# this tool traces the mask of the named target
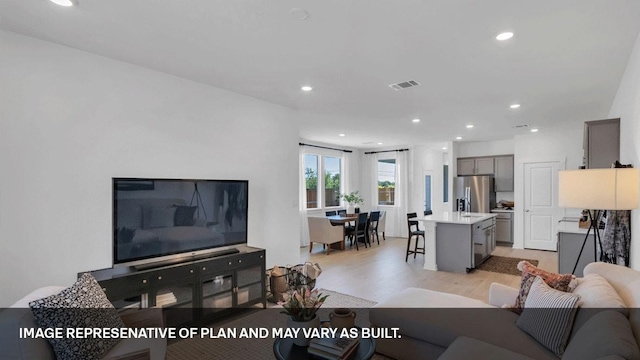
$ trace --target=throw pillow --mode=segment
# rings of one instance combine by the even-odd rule
[[[125,327],[116,310],[107,298],[101,287],[92,275],[85,273],[70,287],[63,290],[59,293],[45,298],[33,301],[29,303],[37,324],[43,328],[75,328],[82,327],[105,328],[116,328]],[[120,339],[82,338],[65,338],[58,339],[48,339],[58,359],[100,359],[114,346],[118,343]]]
[[[610,356],[619,356],[624,359],[640,359],[640,350],[634,338],[633,333],[628,320],[624,315],[616,311],[602,311],[590,319],[576,334],[569,343],[563,356],[563,360],[601,359]]]
[[[526,300],[524,310],[515,325],[530,335],[537,341],[558,356],[562,356],[572,327],[575,313],[580,296],[575,294],[559,291],[552,288],[540,277],[536,277],[532,285]]]
[[[576,315],[571,337],[592,317],[600,312],[608,309],[617,311],[626,317],[630,314],[627,307],[616,291],[604,277],[594,273],[585,275],[583,278],[579,278],[577,287],[572,292],[581,296],[581,298],[578,304],[579,308]]]
[[[197,208],[196,206],[183,206],[175,205],[174,226],[193,226],[195,223],[194,214]]]
[[[522,312],[530,288],[534,281],[536,276],[542,278],[547,285],[556,290],[567,292],[571,291],[576,287],[577,283],[576,277],[571,274],[559,274],[546,271],[535,266],[526,261],[521,261],[517,266],[522,272],[521,284],[519,293],[517,297],[514,305],[511,310],[519,314]]]

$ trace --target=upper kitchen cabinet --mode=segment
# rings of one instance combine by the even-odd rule
[[[477,158],[459,158],[457,162],[457,176],[474,175],[489,175],[494,174],[494,157],[479,157]]]
[[[514,158],[512,154],[508,156],[503,156],[495,157],[494,161],[495,167],[494,179],[495,189],[496,192],[509,192],[514,191]]]
[[[589,169],[598,168],[610,168],[613,163],[619,159],[620,137],[620,119],[607,119],[609,120],[591,121],[584,122],[584,135],[583,144],[584,156],[583,163],[585,167]]]

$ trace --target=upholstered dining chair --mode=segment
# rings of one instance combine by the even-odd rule
[[[378,223],[378,228],[377,232],[382,234],[383,240],[386,240],[386,234],[385,236],[386,228],[386,212],[385,210],[381,210],[380,213],[380,217]]]
[[[378,246],[379,244],[378,226],[379,222],[380,216],[380,211],[372,211],[370,216],[369,219],[369,235],[371,239],[375,236]]]
[[[417,254],[425,254],[425,234],[424,230],[420,230],[418,225],[418,221],[409,219],[417,217],[417,213],[407,213],[408,235],[408,239],[406,255],[405,262],[407,262],[410,254],[413,254],[415,259]],[[411,249],[411,241],[414,236],[416,239],[413,251]],[[421,236],[423,240],[423,246],[419,248],[419,240]]]

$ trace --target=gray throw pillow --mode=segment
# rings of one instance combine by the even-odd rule
[[[571,360],[596,359],[605,358],[609,356],[619,356],[628,360],[636,360],[640,359],[640,351],[633,335],[628,319],[618,311],[614,310],[608,310],[600,312],[592,317],[582,326],[569,343],[564,354],[563,359]]]
[[[118,328],[125,327],[116,310],[107,298],[101,287],[92,275],[86,273],[70,287],[63,290],[58,294],[30,302],[30,306],[37,324],[42,328]],[[118,343],[120,339],[82,338],[66,338],[48,339],[56,355],[57,359],[84,360],[100,359],[114,346]]]
[[[537,277],[533,283],[527,297],[523,311],[516,323],[518,327],[530,335],[537,341],[558,356],[562,356],[573,324],[577,303],[580,299],[580,295],[560,291],[553,289],[546,284],[542,278]]]

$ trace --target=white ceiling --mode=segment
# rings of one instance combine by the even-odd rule
[[[44,0],[0,0],[0,28],[40,38],[211,85],[303,111],[300,121],[302,139],[358,148],[386,147],[452,140],[459,135],[466,141],[506,139],[529,131],[512,127],[525,123],[543,132],[574,128],[582,122],[606,117],[640,28],[640,0],[493,0],[489,1],[415,0],[294,0],[80,0],[77,7],[63,8]],[[412,79],[423,85],[402,91],[394,91],[386,85]],[[310,15],[307,20],[298,20],[289,13],[292,8],[304,8]],[[504,44],[494,39],[499,32],[508,30],[516,35]],[[305,83],[315,87],[309,94],[299,90]],[[523,104],[519,110],[508,109],[511,103]],[[410,122],[415,116],[423,119],[418,125]],[[475,123],[475,129],[465,129],[467,123]]]

